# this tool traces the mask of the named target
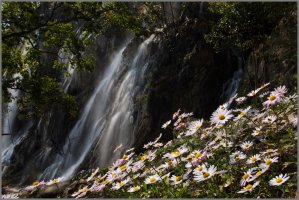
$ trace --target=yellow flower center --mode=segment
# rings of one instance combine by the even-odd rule
[[[58,179],[53,179],[52,182],[57,183],[58,181]]]
[[[210,173],[208,172],[204,172],[203,175],[204,178],[206,178],[210,176]]]
[[[241,117],[245,115],[246,113],[242,111],[242,113],[241,111],[239,115],[241,116]]]
[[[252,157],[251,160],[253,162],[254,162],[258,159],[256,157]]]
[[[121,172],[122,171],[126,169],[126,165],[122,165],[120,168]]]
[[[106,184],[110,183],[108,182],[110,181],[106,179],[101,183]]]
[[[181,176],[177,176],[175,179],[177,182],[181,180]]]
[[[260,171],[259,171],[255,174],[258,176],[262,174],[264,172]]]
[[[141,158],[141,160],[145,160],[146,159],[148,155],[146,154],[144,154]]]
[[[276,96],[272,95],[270,95],[269,99],[270,101],[274,101],[276,98]]]
[[[86,193],[88,190],[88,188],[83,188],[82,191],[82,193]]]
[[[195,158],[198,158],[202,156],[202,154],[197,152],[195,152],[194,156],[195,154]]]
[[[156,181],[156,178],[152,177],[148,180],[152,183]]]
[[[119,184],[120,187],[124,185],[124,182],[121,181]]]
[[[200,125],[196,125],[195,128],[197,131],[200,127]]]
[[[245,186],[246,190],[250,190],[253,186],[250,184],[249,183],[246,187]]]
[[[125,155],[121,158],[123,159],[127,159],[128,157],[129,156]]]
[[[276,183],[280,183],[284,180],[283,179],[279,177],[279,178],[276,179]]]
[[[221,114],[219,114],[218,117],[219,120],[224,120],[225,119],[225,115]]]
[[[197,167],[198,171],[202,171],[203,167],[201,166],[199,166]]]
[[[171,161],[173,160],[168,160],[168,162],[167,162],[169,166],[171,166],[173,162]]]
[[[117,174],[114,173],[112,173],[111,176],[113,177]]]
[[[249,174],[247,173],[243,175],[243,179],[247,179],[249,176]]]
[[[181,155],[180,154],[180,152],[179,151],[175,151],[171,153],[174,155],[177,156]]]
[[[139,189],[139,187],[135,187],[134,186],[133,191],[138,191]]]
[[[248,144],[244,144],[245,147],[248,147],[250,145]]]
[[[270,165],[272,162],[269,158],[265,163],[266,165]]]
[[[36,181],[37,182],[33,182],[33,184],[31,185],[36,186],[41,182]]]

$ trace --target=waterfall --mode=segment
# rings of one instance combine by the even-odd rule
[[[230,106],[231,102],[229,102],[232,97],[237,94],[237,91],[243,74],[243,70],[242,59],[241,57],[236,55],[238,59],[238,63],[237,68],[234,72],[231,79],[228,80],[223,86],[221,97],[223,100],[224,98],[224,102],[228,102],[229,103]],[[236,54],[235,52],[232,53]]]
[[[121,144],[125,147],[130,147],[133,143],[134,139],[133,132],[133,118],[132,114],[133,98],[134,94],[138,91],[138,86],[143,82],[136,78],[142,76],[147,65],[145,56],[147,45],[154,39],[153,35],[140,45],[134,57],[132,64],[126,68],[122,65],[123,55],[127,45],[119,50],[113,58],[112,62],[107,66],[102,79],[98,82],[97,86],[86,104],[77,122],[69,133],[69,137],[63,148],[63,155],[57,155],[52,165],[47,168],[40,179],[48,179],[58,176],[62,176],[68,179],[76,172],[89,153],[96,154],[99,156],[97,163],[102,166],[109,164],[117,155],[113,155],[112,151],[117,145]]]

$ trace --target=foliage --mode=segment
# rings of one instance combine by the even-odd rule
[[[73,117],[78,108],[75,102],[75,98],[64,92],[61,84],[62,78],[62,74],[68,75],[69,72],[67,63],[70,63],[72,68],[78,71],[92,71],[94,67],[94,58],[92,54],[85,53],[85,49],[92,44],[90,34],[96,35],[103,34],[113,27],[117,27],[137,33],[141,33],[141,20],[138,16],[136,11],[127,3],[77,2],[45,2],[41,3],[29,2],[6,2],[2,4],[2,34],[3,76],[2,87],[4,103],[8,103],[13,98],[8,89],[16,89],[21,90],[22,94],[18,100],[19,107],[23,112],[23,117],[26,118],[34,116],[40,116],[54,105],[65,105],[69,108],[69,112]]]
[[[250,2],[246,3],[224,2],[209,2],[209,10],[219,19],[215,22],[211,22],[212,24],[211,32],[206,35],[205,38],[217,50],[227,47],[235,46],[240,48],[245,51],[249,50],[261,43],[267,36],[269,36],[272,30],[278,23],[281,18],[296,8],[296,3],[286,3]]]

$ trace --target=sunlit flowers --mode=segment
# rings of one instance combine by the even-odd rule
[[[279,174],[281,175],[274,177],[276,178],[272,178],[269,182],[270,185],[273,186],[279,186],[285,182],[291,177],[287,176],[287,174]]]
[[[153,184],[161,180],[160,176],[156,174],[151,176],[150,176],[147,178],[146,178],[144,182],[146,183],[144,184]]]
[[[162,128],[165,129],[170,125],[171,121],[170,119],[169,121],[168,121],[162,125]]]
[[[171,180],[173,185],[176,185],[181,183],[182,181],[182,176],[177,176],[173,175],[170,179]]]
[[[232,112],[225,109],[223,110],[221,109],[216,110],[212,115],[211,118],[211,123],[214,124],[225,124],[228,120],[232,118],[234,116],[230,113]]]
[[[277,117],[273,115],[269,116],[267,116],[264,120],[263,118],[263,122],[267,124],[272,124],[275,120],[276,122]]]
[[[252,185],[253,184],[249,184],[247,185],[240,191],[237,193],[241,193],[252,192],[255,187],[259,185],[260,181],[257,181],[257,182]]]
[[[117,190],[124,186],[125,185],[130,181],[130,178],[128,178],[124,180],[116,183],[113,185],[112,190]]]
[[[261,158],[260,154],[256,154],[252,156],[245,162],[248,164],[252,164],[260,160],[261,160]]]
[[[278,157],[273,157],[275,158],[264,158],[264,162],[260,164],[260,167],[263,168],[267,168],[273,163],[278,162]]]
[[[240,160],[242,160],[246,158],[246,156],[243,152],[237,151],[233,153],[230,155],[230,163],[233,164]]]
[[[63,179],[63,177],[57,177],[59,178],[55,178],[51,180],[48,182],[47,181],[47,185],[50,185],[58,183],[62,181]]]
[[[250,148],[253,144],[254,143],[250,141],[246,141],[244,142],[240,145],[243,150],[246,150]]]
[[[132,193],[136,192],[140,190],[140,186],[133,186],[135,187],[130,187],[128,190],[128,192]]]
[[[211,165],[207,170],[207,168],[204,164],[203,166],[203,170],[200,172],[196,172],[194,178],[195,181],[199,182],[204,181],[208,179],[209,179],[215,175],[217,169],[218,168],[213,165]]]
[[[252,174],[254,170],[254,168],[249,169],[247,172],[244,172],[244,176],[243,174],[241,181],[240,182],[241,186],[244,186],[252,176]]]
[[[78,191],[72,194],[73,197],[75,197],[79,198],[85,196],[86,194],[89,190],[89,189],[87,186],[83,188],[78,190]]]

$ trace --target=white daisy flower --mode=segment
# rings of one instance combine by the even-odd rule
[[[79,197],[77,198],[81,197],[85,196],[85,195],[89,190],[87,186],[85,187],[81,189],[80,189],[76,192],[71,195],[73,197]]]
[[[93,179],[94,176],[98,173],[99,169],[98,167],[87,179],[86,181],[88,182],[92,179]]]
[[[262,126],[258,126],[260,127],[256,127],[252,134],[252,136],[257,136],[261,134]]]
[[[252,90],[249,94],[248,92],[247,96],[252,97],[256,95],[260,90],[259,88],[255,90]]]
[[[272,178],[269,182],[269,185],[274,186],[278,186],[282,184],[287,181],[290,177],[286,175],[288,174],[282,175],[284,174],[279,174],[281,175],[274,177],[276,178]]]
[[[149,177],[145,179],[145,184],[152,184],[157,182],[161,180],[162,179],[158,176],[160,175],[154,174],[156,175],[149,176]]]
[[[210,119],[211,123],[214,124],[218,125],[219,124],[225,124],[229,119],[233,117],[234,116],[230,113],[232,112],[225,109],[223,110],[221,109],[219,109],[215,111],[212,115]]]
[[[50,185],[55,184],[60,182],[65,178],[61,177],[57,177],[59,178],[55,178],[46,183],[46,185]]]
[[[91,187],[89,190],[89,191],[94,192],[102,192],[103,190],[106,186],[106,184],[99,184],[95,182]]]
[[[230,155],[230,164],[233,164],[240,160],[242,160],[246,158],[246,156],[243,152],[239,151],[237,151],[233,153]]]
[[[244,176],[243,174],[242,178],[240,182],[241,186],[244,186],[248,181],[249,183],[249,179],[253,176],[252,174],[255,169],[256,168],[252,168],[250,169],[246,172],[244,172]]]
[[[193,134],[197,132],[201,127],[203,123],[203,119],[199,120],[197,120],[189,123],[189,128],[188,126],[189,131]]]
[[[113,185],[111,189],[113,190],[117,190],[124,186],[126,184],[130,181],[130,178],[128,178],[124,180],[116,183],[116,184]]]
[[[165,129],[170,125],[171,121],[170,119],[169,121],[168,121],[162,125],[162,128]]]
[[[170,184],[175,185],[179,184],[183,181],[182,176],[176,176],[174,175],[169,179],[173,182]]]
[[[205,165],[206,164],[201,164],[203,165],[199,165],[193,170],[193,174],[196,175],[203,173],[203,171],[206,171],[207,169]]]
[[[254,143],[250,141],[246,141],[244,142],[239,146],[244,150],[246,150],[250,148],[253,144]]]
[[[180,109],[174,113],[172,118],[173,120],[178,117],[179,114],[181,110]]]
[[[277,117],[273,115],[269,116],[268,115],[265,119],[264,118],[262,122],[264,123],[271,124],[277,119]]]
[[[135,187],[131,187],[128,189],[128,193],[129,192],[131,193],[136,192],[140,190],[140,186],[133,186]]]
[[[261,168],[269,168],[269,166],[273,163],[278,162],[278,157],[273,157],[275,158],[264,158],[264,163],[262,163],[258,166]]]
[[[248,182],[251,182],[258,178],[259,176],[265,173],[268,169],[269,168],[262,168],[256,172],[252,177],[252,178],[249,179]]]
[[[161,168],[163,168],[167,169],[176,167],[178,163],[177,160],[173,159],[170,159],[162,165],[161,164]]]
[[[162,147],[163,145],[163,143],[157,143],[152,146],[156,148],[158,147]]]
[[[270,106],[275,105],[281,101],[281,95],[280,97],[279,93],[273,93],[273,91],[270,95],[269,97],[268,95],[267,101],[263,102],[263,106],[269,107]]]
[[[245,116],[246,116],[248,112],[251,108],[250,106],[245,109],[241,110],[238,116],[234,118],[234,121],[239,121],[241,119]]]
[[[274,89],[274,92],[278,94],[283,95],[286,93],[287,93],[287,89],[286,86],[282,85],[284,86],[280,86]]]
[[[247,98],[245,97],[240,97],[234,100],[239,104],[243,103]]]
[[[254,185],[249,184],[246,186],[240,191],[238,193],[252,192],[253,189],[258,185],[259,185],[260,181],[257,181],[257,182],[253,184]]]
[[[198,182],[204,181],[208,179],[209,179],[215,175],[217,169],[218,168],[213,165],[212,165],[207,169],[204,165],[203,169],[204,168],[202,172],[197,174],[194,176],[194,180]]]
[[[259,160],[261,160],[261,155],[260,154],[256,154],[252,156],[246,161],[246,164],[252,164]]]
[[[32,185],[25,187],[25,190],[33,190],[34,188],[47,185],[47,183],[43,181],[39,182],[40,181],[36,181],[32,183]]]
[[[168,158],[173,159],[182,155],[187,152],[188,152],[188,151],[187,147],[183,146],[180,147],[174,151],[170,153],[166,153],[163,157],[164,158]]]

